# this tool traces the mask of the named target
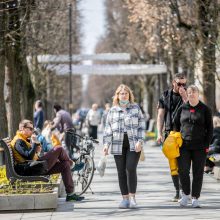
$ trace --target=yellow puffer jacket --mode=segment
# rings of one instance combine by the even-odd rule
[[[20,139],[24,141],[27,147],[27,148],[31,148],[31,144],[27,141],[27,137],[24,135],[19,131],[18,132],[17,130],[16,135],[12,140],[10,144],[12,149],[13,155],[15,162],[16,163],[22,163],[26,161],[26,159],[21,155],[19,153],[15,148],[16,141]],[[33,160],[37,160],[38,158],[38,157],[37,153],[36,153],[33,158]]]
[[[169,159],[171,159],[179,157],[179,149],[182,145],[183,141],[180,132],[171,131],[167,138],[166,139],[163,144],[162,150],[165,156]]]

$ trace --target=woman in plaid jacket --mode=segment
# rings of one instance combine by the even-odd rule
[[[110,147],[110,151],[114,156],[118,173],[119,184],[121,192],[123,199],[119,205],[119,208],[136,208],[137,204],[135,198],[136,189],[137,185],[137,175],[136,170],[140,155],[143,144],[145,133],[145,125],[144,118],[141,111],[140,107],[134,103],[134,98],[133,94],[131,90],[128,86],[121,84],[117,89],[114,96],[113,101],[113,106],[110,110],[108,114],[105,128],[103,140],[104,146],[103,151],[105,155],[107,155]]]

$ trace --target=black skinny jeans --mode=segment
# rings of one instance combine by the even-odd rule
[[[190,172],[191,162],[192,164],[192,189],[191,196],[194,197],[199,198],[201,193],[203,178],[204,169],[206,158],[206,153],[205,149],[194,150],[190,150],[185,148],[180,148],[180,157],[178,157],[179,176],[182,187],[182,189],[185,195],[189,195],[191,186],[190,179]]]
[[[140,155],[140,152],[130,151],[130,148],[127,134],[124,135],[124,136],[122,152],[122,155],[114,155],[114,157],[116,164],[118,174],[119,184],[120,190],[122,195],[127,195],[130,193],[134,194],[135,192],[136,194],[137,182],[137,175],[136,170]]]

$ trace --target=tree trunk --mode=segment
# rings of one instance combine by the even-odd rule
[[[21,78],[19,74],[19,72],[17,68],[19,66],[19,62],[16,62],[17,58],[16,54],[13,50],[13,48],[7,48],[6,51],[6,85],[8,94],[7,103],[8,120],[9,136],[12,137],[15,135],[17,129],[21,118],[20,109],[20,92]]]
[[[21,98],[21,117],[22,119],[26,119],[33,120],[33,106],[35,97],[35,93],[30,77],[29,71],[27,65],[26,60],[23,60],[22,73],[22,81],[21,94],[20,92]]]
[[[4,96],[4,91],[5,73],[4,56],[0,54],[0,86],[0,118],[0,138],[7,137],[8,135],[7,121],[6,110]]]
[[[198,2],[199,8],[198,6],[198,11],[199,31],[200,29],[199,35],[201,54],[201,65],[200,65],[202,73],[202,79],[203,89],[204,101],[212,110],[214,112],[216,111],[215,94],[215,79],[216,67],[215,46],[217,42],[217,27],[218,9],[217,4],[218,6],[217,0],[202,0],[204,1],[199,0]]]
[[[4,92],[5,74],[5,65],[4,46],[4,42],[5,18],[5,14],[3,11],[0,16],[0,104],[0,138],[7,137],[8,135],[7,120],[5,103],[4,96]],[[2,10],[4,9],[3,4],[0,4],[0,10]]]
[[[16,8],[12,8],[7,15],[7,35],[5,46],[5,77],[7,93],[6,106],[7,110],[9,135],[12,138],[15,134],[19,124],[21,118],[20,115],[20,102],[21,80],[21,50],[20,45],[21,39],[21,35],[18,29],[16,28],[20,27],[19,16],[19,10]]]
[[[178,74],[178,61],[177,50],[176,46],[177,47],[173,41],[171,40],[172,41],[171,43],[172,45],[171,44],[172,49],[171,47],[172,52],[171,50],[170,63],[170,68],[172,77],[172,79],[177,72]]]

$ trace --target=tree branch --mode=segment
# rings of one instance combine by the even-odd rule
[[[182,21],[179,8],[177,0],[170,0],[169,3],[171,11],[172,14],[176,14],[177,18],[177,23],[178,21],[177,27],[182,28],[184,28],[188,30],[193,30],[191,29],[195,26],[186,23]]]

